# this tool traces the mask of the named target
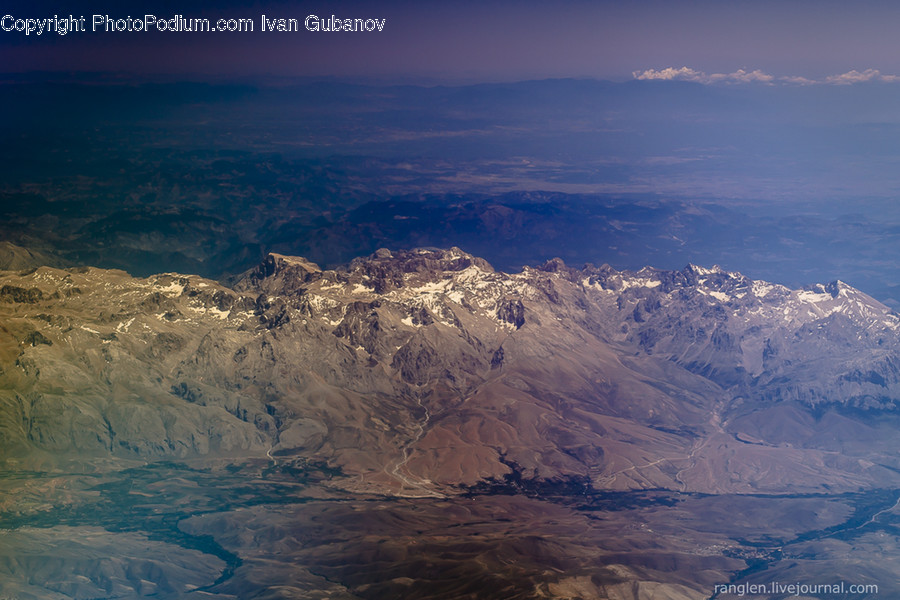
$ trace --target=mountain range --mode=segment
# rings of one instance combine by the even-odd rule
[[[138,279],[121,270],[36,265],[41,257],[19,251],[0,276],[0,482],[6,490],[0,511],[0,592],[18,598],[168,597],[263,598],[712,598],[716,584],[781,580],[800,572],[808,579],[878,581],[881,595],[893,589],[892,561],[866,562],[897,538],[900,473],[900,315],[842,281],[791,289],[712,266],[621,271],[605,265],[573,268],[558,259],[509,274],[458,248],[377,252],[328,271],[303,258],[273,254],[244,274],[220,281],[171,272]]]

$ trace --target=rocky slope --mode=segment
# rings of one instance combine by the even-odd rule
[[[113,270],[40,268],[0,271],[0,595],[25,599],[155,598],[514,599],[706,600],[719,583],[786,581],[800,572],[804,582],[877,582],[881,596],[900,594],[895,578],[900,477],[899,318],[883,305],[840,282],[794,290],[714,268],[620,272],[608,267],[569,268],[557,260],[513,274],[497,272],[485,261],[454,249],[377,253],[336,270],[322,270],[305,259],[276,255],[226,284],[173,272],[141,279]]]
[[[339,270],[323,271],[309,261],[275,254],[228,286],[194,276],[165,274],[137,280],[120,271],[42,268],[0,275],[0,426],[5,464],[30,467],[102,457],[129,459],[260,456],[275,462],[319,461],[343,472],[347,489],[415,496],[440,496],[484,482],[508,480],[588,480],[595,489],[661,488],[710,492],[797,490],[851,489],[897,478],[891,432],[900,391],[900,319],[886,307],[841,282],[793,290],[713,268],[688,267],[680,271],[618,272],[608,267],[569,268],[558,260],[514,274],[497,273],[485,261],[453,249],[378,253]]]

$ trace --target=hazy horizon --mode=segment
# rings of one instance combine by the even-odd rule
[[[575,1],[549,7],[540,2],[385,3],[378,5],[349,1],[326,4],[278,2],[218,3],[217,8],[196,8],[159,1],[115,3],[104,0],[91,2],[12,3],[3,13],[12,17],[0,32],[0,49],[7,69],[16,72],[43,71],[87,71],[239,77],[252,76],[330,76],[409,80],[413,78],[471,83],[570,77],[627,80],[636,72],[686,68],[706,74],[763,73],[776,79],[822,81],[849,73],[876,70],[886,76],[900,75],[900,47],[893,25],[900,20],[900,8],[889,2],[866,2],[850,7],[840,2],[780,2],[726,3],[707,1],[687,4],[653,1],[628,3]],[[152,15],[163,21],[180,15],[187,19],[251,20],[253,31],[185,32],[91,31],[94,14],[116,20]],[[383,30],[369,32],[312,32],[303,27],[308,16],[385,20]],[[15,30],[16,20],[53,18],[84,17],[85,32],[26,34]],[[300,32],[264,31],[263,14],[269,19],[297,19]]]

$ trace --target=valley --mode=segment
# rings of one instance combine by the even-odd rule
[[[86,482],[74,507],[46,509],[4,520],[4,593],[15,591],[16,597],[143,597],[152,588],[155,596],[237,598],[253,595],[279,581],[292,588],[287,597],[377,598],[407,594],[438,598],[471,597],[636,597],[633,588],[664,587],[677,598],[707,598],[717,583],[766,580],[788,568],[803,567],[807,581],[833,582],[836,563],[846,580],[860,580],[860,569],[849,568],[839,549],[851,548],[856,560],[872,559],[888,540],[897,540],[897,490],[839,494],[714,496],[666,491],[602,492],[574,484],[498,483],[443,499],[348,495],[327,485],[329,475],[313,470],[309,477],[248,463],[243,469],[196,468],[179,462],[142,467]],[[128,576],[96,575],[96,565],[82,560],[87,553],[100,562],[126,562]],[[130,536],[142,541],[151,554],[110,554]],[[22,552],[46,560],[39,573],[30,571]],[[175,571],[170,562],[192,553],[191,567]],[[36,538],[53,535],[53,545],[35,549]],[[811,547],[826,548],[824,556],[810,561]],[[881,594],[894,590],[889,579],[879,579]],[[43,589],[27,585],[36,575],[44,579]],[[104,546],[97,541],[100,532],[111,540]],[[164,563],[154,570],[147,563]]]

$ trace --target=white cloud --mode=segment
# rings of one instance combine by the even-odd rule
[[[800,76],[784,76],[779,78],[779,80],[785,83],[799,85],[812,85],[819,84],[819,81]]]
[[[829,76],[821,80],[815,80],[800,76],[783,76],[777,78],[758,69],[753,70],[739,69],[731,73],[717,73],[709,74],[684,66],[679,68],[669,67],[662,69],[649,69],[633,72],[634,78],[640,80],[668,80],[689,81],[707,84],[735,84],[758,83],[773,85],[777,83],[796,85],[814,85],[818,84],[847,85],[869,82],[891,83],[900,82],[900,76],[883,74],[877,69],[867,69],[863,71],[852,70],[843,74]]]
[[[690,81],[709,84],[710,83],[764,83],[769,84],[774,81],[774,77],[760,70],[747,71],[743,68],[728,74],[719,73],[709,74],[686,67],[677,68],[669,67],[661,70],[651,69],[640,71],[634,71],[633,76],[639,80],[671,80]]]
[[[866,82],[880,77],[880,72],[876,69],[868,69],[860,73],[858,70],[852,70],[843,74],[830,76],[826,78],[825,82],[837,85],[849,85],[855,83]]]
[[[756,82],[768,84],[774,82],[774,77],[757,69],[750,72],[740,68],[739,70],[729,74],[713,74],[709,76],[710,82],[716,82],[721,81],[727,83],[749,83]]]
[[[863,71],[852,70],[843,74],[830,76],[825,79],[826,83],[837,85],[850,85],[856,83],[870,82],[872,81],[890,83],[900,81],[900,77],[893,75],[884,75],[877,69],[867,69]]]
[[[639,80],[680,80],[705,82],[706,74],[687,67],[675,68],[669,67],[661,70],[649,69],[642,71],[634,71],[633,76]]]

